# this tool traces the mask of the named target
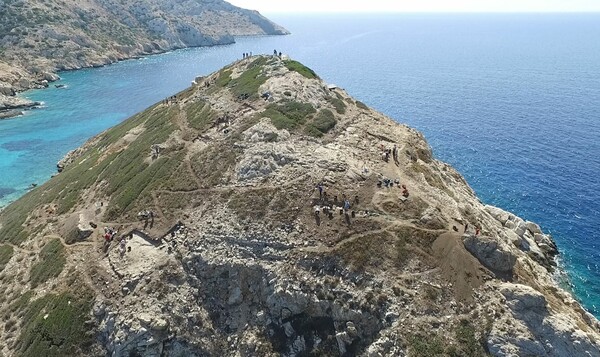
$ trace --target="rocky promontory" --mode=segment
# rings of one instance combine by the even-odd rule
[[[17,92],[33,88],[43,88],[50,82],[58,80],[57,71],[103,66],[121,60],[188,47],[208,46],[234,43],[234,36],[255,35],[275,35],[288,34],[287,30],[265,18],[257,12],[240,8],[220,0],[151,0],[135,1],[93,0],[85,2],[66,2],[59,0],[31,1],[13,0],[0,2],[0,95],[12,96]]]
[[[193,86],[102,133],[64,159],[62,172],[0,212],[0,280],[5,291],[0,297],[0,352],[4,355],[223,356],[600,356],[599,322],[553,280],[557,247],[538,225],[495,207],[483,205],[456,169],[435,159],[422,134],[367,107],[338,88],[330,87],[307,67],[287,58],[256,56],[234,63],[206,77],[198,77]]]
[[[8,118],[20,115],[23,113],[23,110],[35,107],[41,105],[41,103],[22,98],[20,98],[13,96],[7,96],[0,93],[0,119]]]

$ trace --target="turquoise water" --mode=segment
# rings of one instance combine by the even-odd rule
[[[283,37],[244,38],[229,46],[186,50],[121,63],[104,68],[62,73],[67,88],[26,92],[26,97],[45,102],[46,108],[29,112],[25,117],[0,122],[0,202],[12,200],[24,193],[30,183],[43,183],[55,170],[55,164],[67,151],[80,145],[91,136],[155,102],[188,86],[195,76],[209,73],[240,57],[243,52],[270,53],[275,49],[287,53],[316,70],[323,78],[344,88],[352,95],[399,121],[404,122],[424,132],[437,157],[452,164],[464,175],[483,201],[510,210],[527,219],[538,222],[556,238],[576,295],[595,316],[600,316],[600,178],[600,15],[455,15],[272,16],[294,34]]]

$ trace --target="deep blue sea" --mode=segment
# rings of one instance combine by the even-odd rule
[[[600,64],[600,14],[508,14],[496,15],[474,14],[390,14],[384,15],[274,15],[270,17],[293,32],[291,36],[240,38],[235,45],[184,50],[120,63],[102,68],[62,73],[62,82],[69,88],[29,91],[23,95],[45,103],[45,108],[32,111],[20,118],[0,121],[0,205],[23,195],[30,183],[43,183],[55,170],[55,164],[66,152],[82,144],[90,137],[154,103],[188,86],[196,76],[207,74],[241,57],[243,52],[270,53],[277,49],[313,68],[326,80],[346,89],[350,94],[400,122],[406,123],[424,132],[437,157],[453,165],[461,172],[483,201],[514,212],[526,219],[537,222],[556,239],[575,294],[591,312],[600,317]]]

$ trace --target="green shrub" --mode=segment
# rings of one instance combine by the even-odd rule
[[[320,131],[315,127],[311,125],[307,125],[304,130],[304,133],[307,135],[314,137],[319,138],[323,136],[323,133]]]
[[[410,257],[410,252],[407,248],[407,242],[405,237],[401,236],[397,236],[395,241],[394,243],[396,250],[396,254],[395,265],[400,268],[407,262]]]
[[[219,72],[219,76],[215,82],[215,86],[219,88],[222,88],[226,86],[230,83],[232,71],[228,69],[229,70],[223,70]]]
[[[109,211],[105,217],[110,220],[123,218],[144,201],[150,193],[146,186],[156,187],[160,181],[168,178],[180,158],[177,151],[163,154],[150,166],[147,161],[150,155],[151,145],[164,143],[175,129],[173,120],[180,110],[176,107],[167,107],[155,105],[101,134],[97,143],[64,169],[62,173],[52,178],[45,184],[31,191],[5,209],[0,215],[1,226],[0,231],[0,242],[19,244],[26,240],[30,233],[24,226],[26,220],[36,207],[53,202],[58,204],[58,214],[68,213],[79,201],[80,192],[103,180],[107,183],[103,194],[110,196]],[[137,126],[142,130],[137,139],[129,144],[126,150],[109,152],[106,148],[120,140],[131,130]],[[205,124],[202,120],[193,121],[199,127]],[[205,118],[204,114],[199,114],[200,120]]]
[[[352,240],[347,243],[342,245],[337,249],[336,254],[342,258],[346,264],[350,265],[355,271],[363,271],[369,268],[380,268],[385,261],[387,259],[391,258],[389,249],[390,237],[388,233],[377,234],[373,233],[364,236],[359,239]]]
[[[79,355],[94,341],[87,333],[90,328],[85,324],[94,299],[88,295],[77,297],[68,293],[63,293],[59,295],[50,294],[29,303],[25,311],[21,333],[17,342],[17,348],[22,356],[57,356]]]
[[[314,136],[319,137],[328,132],[335,127],[337,122],[334,115],[331,111],[327,109],[322,109],[318,114],[311,123],[307,126],[307,134]]]
[[[338,114],[344,114],[346,111],[346,105],[343,100],[339,99],[340,98],[329,97],[328,96],[327,101],[333,105],[335,109]]]
[[[2,217],[3,225],[0,229],[0,242],[6,242],[14,244],[19,244],[23,242],[27,239],[28,235],[23,226],[24,221],[25,222],[30,211],[34,206],[26,203],[30,203],[27,199],[27,194],[17,202],[19,203],[14,203],[8,206],[2,213]]]
[[[408,354],[411,357],[431,357],[444,356],[445,349],[444,348],[444,344],[441,339],[437,336],[414,335],[409,337],[408,342],[409,347]]]
[[[211,128],[215,122],[216,118],[216,112],[212,110],[209,104],[201,100],[200,100],[188,105],[186,108],[187,119],[190,126],[191,127],[200,131],[203,132]]]
[[[8,245],[1,245],[0,248],[0,272],[2,272],[5,267],[8,263],[12,257],[14,252],[12,246]]]
[[[461,320],[455,331],[457,341],[457,345],[448,351],[450,356],[455,357],[475,357],[486,356],[488,355],[483,348],[483,342],[478,340],[476,337],[476,331],[474,326],[467,320]]]
[[[256,190],[251,190],[240,193],[234,193],[231,197],[228,203],[228,208],[237,214],[242,219],[262,220],[267,216],[269,203],[273,200],[276,192],[274,190],[266,189],[258,189]]]
[[[39,261],[32,266],[30,276],[31,285],[34,288],[50,279],[58,276],[62,271],[66,262],[66,259],[64,249],[59,239],[53,239],[44,246],[39,255]]]
[[[296,128],[299,124],[299,123],[289,118],[276,109],[272,108],[268,108],[260,115],[270,118],[273,125],[279,130],[284,129],[290,131]]]
[[[429,166],[421,164],[417,162],[415,162],[410,165],[414,173],[423,174],[426,181],[430,186],[435,187],[441,190],[445,191],[449,191],[446,185],[443,180],[439,175],[439,174],[432,170]]]
[[[285,101],[283,102],[269,105],[262,115],[270,118],[274,126],[279,129],[285,129],[290,131],[300,127],[300,126],[304,125],[309,117],[316,112],[316,111],[312,105],[308,103],[302,103],[295,101]]]
[[[267,142],[276,142],[278,138],[278,134],[276,133],[266,133],[264,137],[264,140]]]
[[[236,97],[247,95],[251,98],[255,98],[258,97],[258,90],[261,85],[266,82],[267,77],[262,74],[263,67],[266,62],[266,58],[260,57],[254,61],[249,65],[247,70],[242,73],[238,78],[233,79],[229,82],[229,86]]]
[[[297,61],[292,60],[288,60],[284,62],[284,64],[290,71],[294,71],[309,79],[314,79],[319,78],[313,70],[307,67],[301,63]]]
[[[312,114],[314,114],[316,111],[312,105],[308,103],[303,103],[295,101],[284,101],[277,106],[278,110],[289,118],[293,119],[295,121],[303,123],[306,118]]]
[[[191,158],[191,164],[193,172],[199,179],[204,188],[210,188],[225,182],[229,179],[224,176],[237,163],[237,159],[239,155],[239,150],[233,147],[232,143],[222,145],[224,148],[210,147],[197,154]]]
[[[359,101],[356,101],[356,103],[357,107],[364,110],[368,110],[369,109],[367,105],[366,106],[363,102]]]
[[[184,191],[184,192],[191,191],[195,190],[199,188],[196,181],[195,176],[189,169],[187,163],[181,163],[179,167],[174,170],[170,178],[164,181],[161,185],[162,189],[175,192],[179,192]]]

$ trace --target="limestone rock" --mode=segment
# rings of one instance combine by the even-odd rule
[[[525,222],[525,223],[528,230],[533,234],[541,234],[542,232],[540,226],[532,222],[528,221]]]
[[[517,284],[503,284],[500,290],[506,299],[507,300],[507,304],[514,312],[526,312],[530,310],[541,312],[546,308],[546,300],[543,294],[528,286]]]
[[[485,265],[486,267],[495,272],[504,273],[511,273],[517,259],[507,246],[501,242],[488,237],[471,235],[463,238],[463,243],[466,249]]]
[[[511,214],[499,208],[494,206],[487,205],[483,207],[485,210],[503,225],[510,219]]]
[[[543,294],[530,287],[518,284],[504,283],[499,290],[506,299],[512,315],[518,322],[509,328],[499,329],[494,326],[488,338],[488,345],[491,353],[496,356],[512,355],[517,356],[525,355],[548,356],[600,356],[600,350],[598,345],[590,339],[588,335],[577,329],[572,319],[562,314],[551,314],[546,300]]]

